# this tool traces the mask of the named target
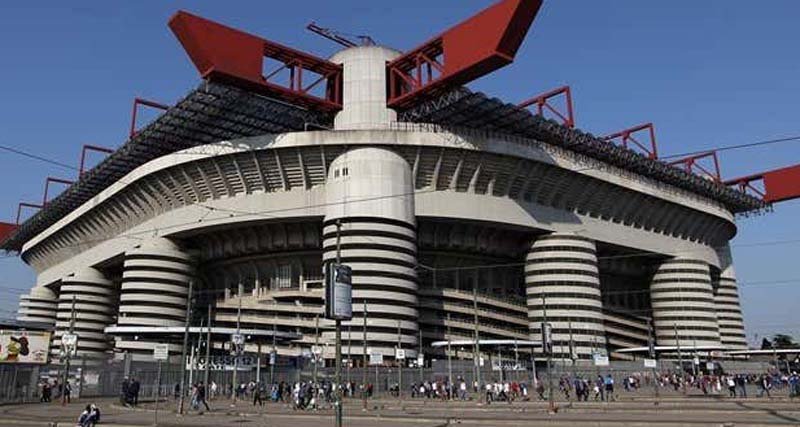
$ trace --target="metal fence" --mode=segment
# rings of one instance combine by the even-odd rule
[[[206,372],[202,370],[187,370],[175,359],[162,363],[160,367],[156,362],[115,360],[96,363],[80,360],[73,361],[69,376],[73,398],[87,398],[120,396],[123,379],[128,377],[140,383],[140,399],[149,400],[156,396],[167,397],[175,396],[182,374],[186,374],[186,390],[191,383],[205,381]],[[342,381],[355,383],[356,387],[364,381],[372,386],[373,394],[378,397],[395,394],[398,387],[405,397],[411,395],[412,385],[419,386],[420,382],[431,381],[444,383],[451,376],[455,381],[463,380],[472,387],[477,378],[472,360],[436,360],[424,369],[406,367],[399,369],[395,366],[372,366],[365,369],[346,367],[342,369]],[[232,370],[208,370],[208,381],[217,385],[217,398],[223,398],[232,394],[234,384],[248,384],[260,381],[267,382],[333,381],[335,368],[319,366],[306,362],[285,363],[272,368],[262,360],[262,366],[236,371],[236,380]],[[41,385],[45,380],[55,384],[52,389],[52,401],[61,397],[59,384],[63,381],[63,365],[42,365],[0,364],[0,403],[38,402],[42,393]],[[595,378],[599,375],[613,375],[617,384],[622,384],[623,379],[633,375],[649,378],[650,370],[643,367],[641,362],[613,362],[607,367],[594,367],[587,362],[572,366],[569,362],[555,361],[550,367],[556,388],[560,377],[578,375],[587,378]],[[548,380],[546,363],[537,360],[536,366],[506,366],[501,370],[495,365],[487,364],[480,369],[480,382],[514,381],[533,385],[534,375],[546,384]],[[736,372],[763,372],[768,364],[728,362],[725,370]],[[678,369],[675,361],[661,361],[658,369],[662,372]]]

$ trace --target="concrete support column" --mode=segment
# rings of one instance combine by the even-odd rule
[[[78,336],[77,359],[83,357],[90,360],[106,359],[105,353],[109,348],[109,340],[104,331],[106,327],[112,324],[117,302],[116,293],[113,283],[97,270],[93,268],[87,268],[62,279],[58,300],[54,338],[50,353],[58,360],[61,348],[61,336],[69,331],[72,314],[73,295],[75,300],[74,333]]]
[[[705,261],[682,258],[676,258],[663,262],[658,268],[651,283],[650,290],[653,320],[657,344],[664,346],[676,346],[679,340],[682,347],[687,348],[695,345],[702,346],[720,346],[720,336],[715,309],[709,266]],[[675,332],[676,326],[678,339]]]
[[[326,185],[326,199],[328,204],[323,228],[323,262],[333,262],[336,257],[336,221],[341,223],[341,262],[353,268],[353,321],[343,323],[342,340],[352,339],[352,354],[360,355],[363,351],[363,307],[366,299],[368,307],[367,346],[392,358],[398,341],[398,321],[400,328],[400,340],[409,357],[416,355],[418,327],[416,255],[417,251],[413,188],[410,167],[402,157],[392,151],[378,148],[359,148],[342,154],[331,164]],[[328,342],[333,342],[333,332],[324,332],[322,338]],[[352,336],[347,336],[347,325],[351,325]]]
[[[193,267],[191,257],[172,241],[165,238],[154,238],[125,253],[120,299],[119,317],[116,325],[122,327],[160,327],[183,326],[188,294],[188,284],[193,274]],[[144,339],[134,340],[127,338],[117,341],[117,348],[134,351],[151,351],[154,343]]]
[[[541,327],[544,320],[545,298],[547,319],[552,326],[552,333],[555,357],[569,358],[570,325],[575,350],[579,358],[590,358],[594,348],[602,351],[606,351],[606,341],[603,320],[601,294],[595,242],[590,239],[570,233],[554,233],[538,239],[534,242],[526,258],[525,275],[529,324],[532,339],[537,340],[541,339]]]
[[[18,321],[41,323],[53,327],[56,322],[57,304],[58,298],[55,292],[43,286],[38,286],[31,289],[29,293],[20,296],[20,300],[17,318]]]
[[[718,251],[721,264],[721,271],[718,279],[714,286],[714,304],[720,331],[721,344],[729,350],[747,350],[747,344],[739,298],[738,289],[730,248],[727,244],[723,249]]]

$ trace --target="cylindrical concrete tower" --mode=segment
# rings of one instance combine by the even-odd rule
[[[69,331],[72,317],[72,310],[73,298],[75,303],[74,318],[74,332],[78,337],[77,356],[89,359],[103,359],[109,347],[109,341],[104,332],[105,328],[113,323],[116,310],[116,293],[113,283],[104,277],[102,273],[93,268],[87,268],[62,279],[58,300],[56,328],[51,352],[57,357],[61,348],[61,336]]]
[[[721,344],[729,350],[747,350],[747,344],[739,298],[736,277],[732,261],[730,247],[726,245],[723,249],[718,251],[721,263],[721,269],[718,282],[714,284],[714,302],[720,333]]]
[[[715,309],[709,266],[705,261],[681,258],[675,258],[662,263],[653,277],[650,288],[653,321],[657,343],[663,346],[677,346],[680,339],[680,345],[687,349],[693,346],[720,346],[720,336]]]
[[[412,178],[409,164],[399,155],[391,151],[378,148],[359,148],[342,154],[330,166],[326,188],[327,205],[323,234],[323,262],[335,261],[337,220],[341,225],[341,262],[353,268],[353,314],[351,339],[354,354],[362,354],[363,304],[366,300],[368,315],[368,347],[392,358],[398,341],[398,325],[400,329],[400,339],[404,347],[416,349],[418,327],[416,253],[416,229]],[[408,351],[413,356],[417,351]]]
[[[544,312],[546,303],[547,320],[552,326],[553,351],[556,357],[569,358],[570,329],[575,351],[580,358],[590,358],[593,349],[604,351],[606,346],[602,309],[601,293],[595,242],[590,239],[570,233],[554,233],[538,239],[534,242],[526,258],[525,274],[528,314],[532,339],[537,340],[541,338],[541,326],[544,321]]]
[[[147,241],[138,247],[126,252],[125,256],[120,298],[120,315],[118,321],[118,326],[184,326],[189,281],[192,276],[192,266],[190,256],[184,252],[173,242],[164,238],[157,238]]]
[[[194,272],[190,256],[174,243],[166,238],[156,238],[145,242],[140,246],[125,253],[120,299],[119,317],[116,325],[123,327],[164,327],[184,325],[188,292],[188,284]],[[151,351],[155,343],[143,338],[136,340],[126,338],[116,341],[116,348],[133,351]]]
[[[387,107],[386,96],[386,63],[399,56],[399,52],[388,48],[376,46],[363,46],[345,49],[337,53],[331,58],[331,62],[343,64],[343,108],[335,117],[334,125],[336,130],[353,129],[363,129],[386,128],[390,122],[396,121],[396,112]]]
[[[36,322],[51,326],[55,326],[57,307],[57,297],[55,293],[48,288],[41,286],[36,286],[27,294],[21,295],[17,320],[25,322]]]

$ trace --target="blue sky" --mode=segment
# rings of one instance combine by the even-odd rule
[[[599,135],[646,121],[655,122],[660,151],[665,155],[800,134],[796,97],[800,94],[800,57],[797,53],[799,2],[774,0],[757,5],[746,1],[648,2],[630,0],[598,1],[546,1],[514,64],[470,85],[507,101],[516,101],[566,83],[572,86],[578,126]],[[77,165],[81,143],[116,147],[125,140],[132,98],[137,95],[171,104],[198,83],[197,74],[166,25],[169,16],[181,8],[322,56],[332,54],[337,46],[303,30],[310,20],[351,33],[368,34],[382,44],[406,50],[491,3],[487,0],[378,2],[365,0],[309,1],[298,2],[246,1],[150,2],[9,2],[0,10],[0,143]],[[793,270],[800,247],[800,200],[777,204],[774,214],[741,220],[733,246],[749,340],[777,331],[800,337],[800,272]],[[0,220],[13,221],[18,200],[40,201],[45,176],[74,177],[75,172],[0,151]],[[795,141],[756,149],[726,152],[721,157],[723,176],[732,177],[800,162],[800,142]],[[16,290],[3,288],[26,288],[34,282],[34,273],[16,258],[0,260],[0,318],[16,308]]]

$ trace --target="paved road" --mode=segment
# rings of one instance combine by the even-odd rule
[[[557,413],[550,414],[546,402],[517,402],[511,405],[504,403],[481,405],[471,402],[459,402],[380,400],[370,402],[369,410],[363,411],[359,400],[348,401],[345,406],[345,427],[383,426],[388,427],[401,426],[438,427],[452,425],[521,427],[542,424],[573,427],[586,426],[698,426],[746,425],[759,426],[800,425],[800,401],[790,401],[786,399],[736,400],[685,398],[662,399],[657,406],[650,400],[628,400],[606,403],[600,402],[560,403]],[[233,408],[227,400],[211,401],[212,411],[202,414],[192,412],[182,417],[175,416],[173,402],[162,403],[158,426],[228,427],[269,426],[315,427],[333,425],[333,415],[331,409],[314,412],[297,412],[281,404],[270,404],[256,408],[245,401]],[[48,404],[11,405],[0,408],[0,425],[29,426],[73,426],[84,402],[63,406],[56,403]],[[114,399],[101,399],[97,401],[103,411],[103,426],[136,426],[153,425],[154,415],[151,404],[143,404],[138,409],[121,408]]]

